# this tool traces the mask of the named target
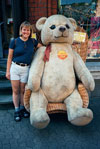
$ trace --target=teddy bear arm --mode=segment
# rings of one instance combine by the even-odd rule
[[[76,74],[79,79],[84,85],[86,88],[87,89],[91,91],[94,90],[95,85],[94,80],[91,74],[83,61],[79,55],[74,51],[73,50],[74,60],[74,67]]]
[[[32,62],[29,73],[28,83],[28,87],[33,91],[35,91],[39,90],[40,86],[41,79],[44,68],[44,61],[43,60],[45,47],[40,47],[37,51]]]

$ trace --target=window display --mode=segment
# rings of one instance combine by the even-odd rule
[[[91,21],[90,36],[89,40],[88,44],[89,42],[88,47],[88,56],[91,57],[96,57],[100,58],[100,17],[91,17]]]
[[[88,1],[82,0],[75,0],[77,1],[69,0],[71,1],[65,0],[59,0],[59,13],[65,15],[65,16],[74,18],[77,22],[78,26],[82,27],[87,32],[88,36],[88,46],[87,55],[87,59],[100,59],[100,0],[86,0]],[[81,34],[81,39],[82,37],[81,33],[80,32],[79,38]]]

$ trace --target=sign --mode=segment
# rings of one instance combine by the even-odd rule
[[[60,0],[60,4],[63,5],[71,4],[76,3],[89,3],[93,0]]]
[[[36,39],[36,33],[32,33],[32,37],[30,37]]]
[[[79,42],[85,42],[86,37],[86,33],[82,32],[79,32],[75,31],[74,34],[74,41]]]

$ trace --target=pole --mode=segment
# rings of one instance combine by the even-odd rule
[[[3,23],[2,21],[0,24],[0,58],[3,58],[3,54],[2,41],[2,35],[1,30],[1,26]]]

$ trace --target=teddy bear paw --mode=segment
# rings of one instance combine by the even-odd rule
[[[40,110],[35,110],[35,111],[31,113],[30,117],[30,121],[31,125],[32,125],[37,128],[39,129],[43,129],[44,128],[49,124],[50,120],[49,116],[48,115],[45,110],[46,109],[38,109]]]
[[[76,116],[77,117],[73,117],[75,118],[70,121],[73,125],[79,126],[83,126],[88,124],[92,121],[93,117],[93,112],[89,109],[83,108],[83,110],[79,110]]]

